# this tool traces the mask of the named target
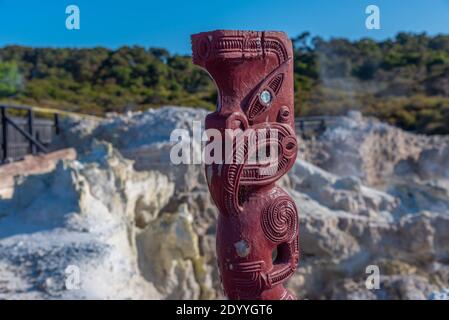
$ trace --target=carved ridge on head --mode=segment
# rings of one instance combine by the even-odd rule
[[[209,60],[218,59],[245,59],[262,58],[268,54],[274,54],[278,57],[279,65],[293,56],[292,49],[284,45],[284,41],[290,41],[285,33],[273,31],[254,31],[232,30],[216,30],[213,31],[198,33],[191,36],[191,40],[194,64],[202,66]]]

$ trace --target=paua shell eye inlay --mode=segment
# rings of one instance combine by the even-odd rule
[[[260,98],[262,102],[263,103],[267,105],[271,103],[272,99],[271,93],[267,90],[265,90],[261,92],[260,97]]]

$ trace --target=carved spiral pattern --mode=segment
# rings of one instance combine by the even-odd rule
[[[298,220],[296,208],[293,202],[287,197],[279,197],[272,202],[262,213],[262,228],[267,238],[274,243],[280,243],[290,241],[294,237],[297,226]]]

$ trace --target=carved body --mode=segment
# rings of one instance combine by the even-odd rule
[[[257,138],[259,143],[256,149],[245,141],[242,145],[234,145],[233,159],[238,161],[206,165],[206,176],[212,197],[220,212],[217,228],[217,251],[219,270],[224,291],[229,299],[292,299],[296,298],[281,284],[295,272],[299,257],[299,240],[297,208],[289,195],[275,184],[291,167],[295,161],[298,148],[294,130],[293,85],[293,55],[291,42],[283,32],[225,31],[219,30],[192,35],[193,62],[209,72],[218,87],[219,95],[217,110],[206,117],[206,128],[218,129],[224,136],[226,129],[240,129],[247,133],[249,129],[261,130],[276,129],[278,134],[275,139],[271,136]],[[274,164],[255,164],[248,161],[260,146],[277,148],[278,158]],[[276,250],[277,254],[273,261],[272,255]]]

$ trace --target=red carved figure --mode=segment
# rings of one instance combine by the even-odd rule
[[[233,147],[232,160],[219,163],[206,164],[206,176],[212,197],[220,212],[217,227],[217,254],[222,286],[227,297],[231,299],[295,299],[294,295],[284,288],[283,283],[295,272],[299,258],[299,236],[297,208],[289,195],[275,184],[292,166],[296,158],[298,147],[294,127],[293,58],[292,45],[286,34],[279,32],[264,32],[219,30],[192,35],[193,62],[207,71],[215,81],[219,94],[216,111],[206,117],[206,129],[215,128],[224,135],[226,129],[241,129],[243,133],[253,131],[242,144],[234,143]],[[256,163],[247,160],[253,159],[259,148],[275,148],[277,154],[276,163]],[[274,129],[278,135],[265,134],[262,139],[256,132],[267,132]],[[249,143],[250,139],[257,139],[256,149]]]

